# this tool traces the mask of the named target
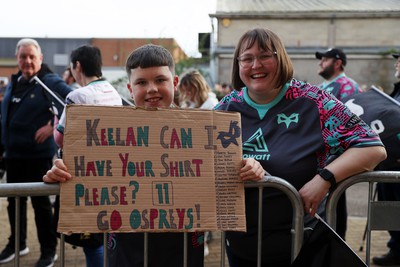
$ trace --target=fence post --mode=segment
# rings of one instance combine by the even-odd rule
[[[304,222],[304,212],[302,200],[299,193],[295,187],[285,180],[279,177],[271,176],[265,176],[262,182],[246,182],[245,185],[246,188],[256,188],[265,186],[275,188],[280,190],[287,195],[291,203],[293,208],[292,227],[292,248],[291,261],[293,262],[296,257],[300,251],[302,244],[303,240]]]

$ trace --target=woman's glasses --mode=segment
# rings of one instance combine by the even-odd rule
[[[239,65],[243,68],[248,68],[252,67],[256,59],[263,65],[267,63],[268,63],[269,60],[277,54],[277,52],[273,52],[271,53],[264,53],[257,56],[249,55],[243,55],[238,57],[237,59],[239,63]]]

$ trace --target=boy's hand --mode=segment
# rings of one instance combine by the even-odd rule
[[[247,158],[249,159],[244,159],[242,160],[243,166],[240,170],[240,178],[244,181],[259,181],[264,178],[265,172],[265,171],[259,162],[253,158]]]
[[[43,181],[47,183],[65,182],[71,179],[72,177],[70,173],[68,173],[67,168],[64,163],[62,159],[56,159],[53,166],[43,177]]]

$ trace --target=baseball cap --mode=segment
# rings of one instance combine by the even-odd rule
[[[315,56],[316,56],[317,59],[321,59],[322,57],[331,58],[341,59],[342,61],[343,66],[345,66],[347,62],[345,53],[340,49],[336,48],[331,48],[324,52],[316,52]]]
[[[398,59],[400,55],[400,54],[392,54],[393,58]]]

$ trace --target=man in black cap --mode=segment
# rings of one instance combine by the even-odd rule
[[[346,97],[352,95],[362,92],[358,84],[352,79],[345,75],[344,68],[347,62],[346,54],[341,49],[335,48],[331,48],[323,52],[316,52],[315,57],[320,60],[319,65],[320,68],[318,74],[324,78],[323,83],[319,85],[320,88],[334,95],[339,101]],[[337,208],[337,214],[336,231],[344,240],[347,227],[347,217],[346,196],[344,192],[338,201]]]
[[[390,238],[386,246],[390,249],[389,252],[381,256],[373,257],[373,264],[381,266],[400,266],[400,231],[389,231]],[[400,183],[377,183],[378,201],[400,201]],[[400,57],[399,59],[400,54],[393,54],[392,56],[396,59],[395,68],[395,76],[399,81],[394,84],[394,89],[390,96],[398,101],[400,101]],[[400,171],[400,159],[397,159],[396,164],[392,164],[389,168],[385,168],[384,170],[393,171]]]
[[[340,100],[345,97],[351,95],[358,93],[362,91],[357,83],[352,79],[346,76],[344,72],[344,68],[347,62],[346,55],[341,49],[335,48],[331,48],[324,52],[316,52],[316,58],[320,60],[319,66],[320,68],[318,74],[325,79],[322,84],[318,86],[334,95]]]

